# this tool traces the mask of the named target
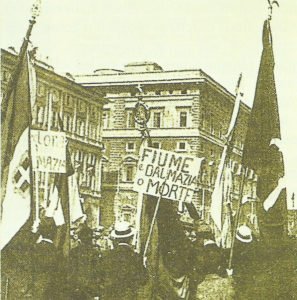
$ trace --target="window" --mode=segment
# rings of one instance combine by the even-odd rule
[[[59,117],[58,112],[54,111],[52,113],[52,122],[51,127],[54,128],[59,128]]]
[[[76,130],[78,135],[84,136],[85,124],[85,122],[83,120],[79,119],[77,119],[77,126]]]
[[[79,111],[81,112],[85,112],[86,110],[86,105],[84,101],[82,100],[80,100],[79,103]]]
[[[64,114],[64,130],[69,131],[71,131],[72,125],[72,119],[70,114]]]
[[[132,165],[127,165],[126,168],[126,180],[127,182],[131,182],[133,181],[134,173],[134,166]]]
[[[187,146],[187,143],[185,142],[178,142],[177,145],[177,150],[180,151],[186,151],[187,149],[186,150]]]
[[[152,144],[152,148],[160,149],[161,148],[161,144],[158,142],[153,142]]]
[[[66,104],[67,106],[71,106],[72,104],[72,97],[70,95],[66,95]]]
[[[109,128],[109,127],[110,111],[107,111],[107,110],[103,112],[103,128]]]
[[[37,106],[37,123],[42,124],[44,119],[44,107],[41,107]]]
[[[210,149],[210,156],[213,157],[214,157],[214,150],[212,149]]]
[[[96,137],[96,125],[92,123],[90,123],[89,126],[89,138],[94,139],[95,141]]]
[[[95,119],[96,119],[97,115],[97,113],[96,106],[91,106],[90,111],[91,109],[91,117]]]
[[[38,86],[37,91],[37,95],[40,96],[44,96],[45,92],[45,86],[41,83],[39,83]]]
[[[81,150],[77,150],[76,153],[76,155],[75,160],[79,162],[82,162],[83,160],[83,152]]]
[[[134,112],[131,110],[127,110],[126,113],[126,124],[127,128],[135,128],[135,123]]]
[[[206,117],[206,115],[204,111],[202,111],[201,114],[201,128],[204,129],[205,129]]]
[[[203,152],[204,152],[204,144],[205,143],[201,142],[200,147],[200,151]]]
[[[133,142],[128,142],[126,145],[126,151],[132,152],[135,151],[135,143]]]
[[[154,112],[153,115],[153,127],[158,128],[162,127],[161,126],[161,112]]]
[[[214,117],[211,113],[210,120],[210,132],[213,136],[215,134],[214,119]]]
[[[181,111],[179,115],[179,127],[187,127],[187,112],[185,111]]]

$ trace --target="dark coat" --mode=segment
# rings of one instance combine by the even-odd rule
[[[147,279],[147,273],[142,262],[141,256],[133,251],[128,244],[121,244],[114,249],[107,252],[105,256],[103,256],[101,265],[98,269],[100,272],[103,280],[100,295],[100,299],[135,299],[139,287],[145,284]]]
[[[99,261],[99,252],[91,245],[83,245],[83,244],[71,250],[70,255],[70,276],[69,280],[71,284],[70,291],[71,299],[80,299],[80,300],[93,298],[93,297],[97,296],[99,280],[96,273]]]
[[[34,247],[33,260],[33,284],[32,295],[34,299],[57,299],[57,282],[58,260],[57,251],[53,243],[42,240],[40,243],[36,243]]]

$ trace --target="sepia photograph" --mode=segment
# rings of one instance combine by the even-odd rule
[[[2,300],[196,300],[266,300],[297,299],[297,104],[296,81],[297,75],[296,0],[213,0],[110,0],[0,0],[1,188],[0,229],[0,287]]]

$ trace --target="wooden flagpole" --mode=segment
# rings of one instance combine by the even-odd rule
[[[232,237],[231,246],[229,259],[227,273],[230,276],[232,276],[233,272],[232,267],[232,262],[234,251],[234,246],[235,242],[236,234],[237,229],[240,218],[241,211],[242,205],[243,192],[244,190],[245,182],[248,172],[249,169],[247,168],[243,168],[242,172],[242,176],[241,180],[239,196],[238,201],[238,206],[236,216],[234,222],[233,234]]]

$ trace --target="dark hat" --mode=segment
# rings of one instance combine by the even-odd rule
[[[85,223],[80,230],[78,234],[78,235],[81,240],[91,240],[93,237],[93,233],[92,229],[90,229]]]
[[[48,238],[53,238],[55,234],[57,229],[54,221],[53,218],[48,217],[44,217],[41,221],[39,227],[39,232],[43,237]]]

